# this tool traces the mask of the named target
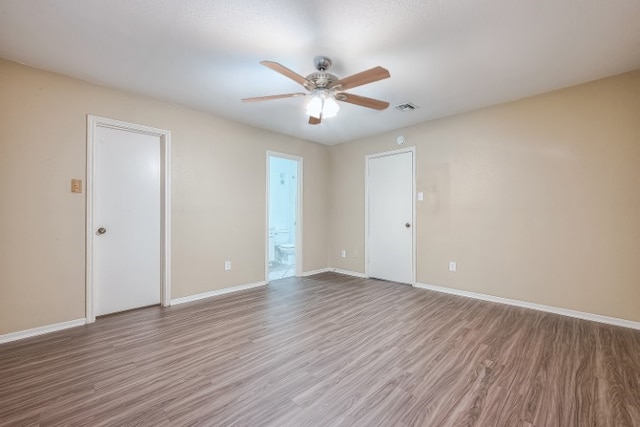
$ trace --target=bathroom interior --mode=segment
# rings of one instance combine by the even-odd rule
[[[269,228],[268,239],[268,261],[269,281],[296,276],[296,237],[298,190],[298,172],[299,160],[269,155],[269,201],[268,224]]]

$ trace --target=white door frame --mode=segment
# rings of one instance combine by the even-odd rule
[[[412,252],[411,285],[415,285],[416,281],[416,151],[414,146],[400,149],[384,152],[367,155],[365,157],[365,276],[369,278],[369,161],[372,159],[411,152],[412,154],[412,243]]]
[[[170,251],[171,245],[171,196],[170,175],[171,131],[95,116],[87,115],[87,165],[86,188],[86,268],[85,272],[86,290],[86,306],[85,311],[86,323],[95,323],[94,282],[95,284],[93,252],[93,241],[95,236],[93,219],[94,203],[94,190],[93,185],[94,181],[95,159],[94,151],[95,143],[95,132],[97,127],[105,127],[129,132],[140,133],[159,137],[161,144],[161,208],[160,219],[161,229],[160,244],[161,250],[160,271],[161,287],[160,293],[162,306],[166,307],[171,305],[171,255]]]
[[[269,284],[269,215],[270,193],[269,185],[270,183],[270,158],[271,156],[298,161],[297,180],[297,189],[296,224],[296,277],[302,277],[303,255],[302,256],[303,241],[303,157],[272,151],[266,151],[266,198],[265,221],[265,283]]]

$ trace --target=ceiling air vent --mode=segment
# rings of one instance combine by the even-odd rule
[[[407,112],[415,110],[419,108],[419,107],[414,104],[410,102],[408,102],[396,106],[395,109],[396,109],[403,112]]]

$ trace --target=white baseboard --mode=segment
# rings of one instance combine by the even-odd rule
[[[171,300],[171,305],[177,305],[190,302],[197,301],[203,299],[226,294],[231,293],[267,285],[266,281],[262,281],[248,284],[234,286],[203,293],[192,295]]]
[[[302,273],[302,277],[306,277],[318,274],[329,272],[333,272],[335,270],[332,268],[324,268],[315,270],[309,271],[307,271]]]
[[[317,274],[329,272],[333,272],[341,274],[360,278],[364,278],[366,277],[363,273],[335,268],[328,267],[326,268],[305,272],[302,275],[302,277],[305,277]]]
[[[472,292],[422,283],[416,283],[414,287],[460,296],[486,301],[521,307],[541,311],[557,314],[570,317],[634,329],[640,330],[640,322],[595,314],[569,309],[550,306],[518,300],[509,299],[490,295]]]
[[[21,331],[0,335],[0,344],[23,339],[53,332],[71,328],[84,325],[86,324],[86,320],[83,318],[64,322],[43,326]]]
[[[335,269],[332,270],[337,273],[351,276],[360,278],[364,278],[366,277],[365,274],[353,271],[335,268]]]

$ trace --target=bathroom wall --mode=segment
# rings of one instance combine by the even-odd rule
[[[270,156],[270,195],[269,218],[269,229],[287,230],[288,236],[286,243],[296,243],[296,205],[298,180],[297,173],[297,162],[282,157]]]

